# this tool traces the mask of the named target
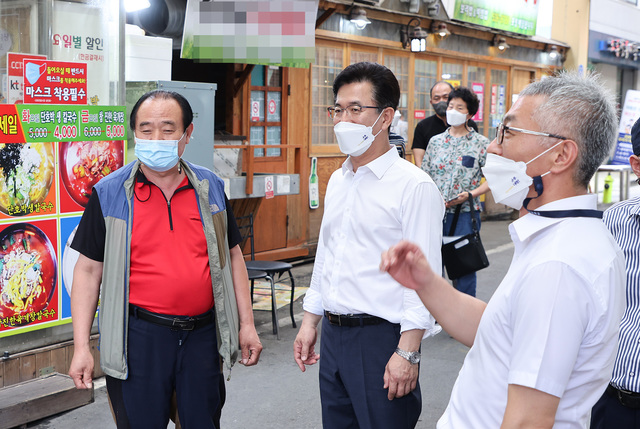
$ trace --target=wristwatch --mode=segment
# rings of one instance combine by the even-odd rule
[[[408,361],[412,364],[418,364],[420,361],[421,355],[419,351],[416,351],[410,352],[403,350],[398,347],[397,349],[396,347],[395,353],[397,354]]]

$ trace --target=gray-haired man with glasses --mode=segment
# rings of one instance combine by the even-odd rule
[[[437,428],[504,428],[521,427],[588,428],[591,408],[605,390],[610,378],[616,350],[618,329],[624,305],[624,257],[602,220],[602,212],[597,211],[597,195],[588,194],[588,183],[607,155],[617,135],[617,116],[613,99],[594,77],[563,73],[529,85],[510,109],[491,144],[483,172],[494,196],[520,211],[520,218],[508,227],[516,250],[509,270],[488,304],[452,289],[429,265],[418,247],[408,242],[401,242],[383,254],[381,268],[407,287],[417,291],[422,301],[449,334],[471,348],[452,391],[450,402]]]
[[[397,150],[389,142],[389,129],[401,94],[397,80],[389,68],[373,63],[356,63],[344,69],[334,81],[335,104],[327,109],[333,120],[335,134],[340,150],[348,157],[340,169],[335,171],[328,182],[312,280],[304,301],[304,318],[294,344],[294,357],[301,370],[320,361],[320,389],[324,428],[414,428],[420,415],[422,402],[418,380],[421,340],[440,331],[415,292],[404,288],[378,267],[380,253],[398,240],[407,239],[417,242],[432,264],[441,265],[442,218],[444,211],[444,202],[436,186],[429,176],[413,164],[399,157]],[[316,354],[317,326],[322,320],[322,337],[320,354]]]

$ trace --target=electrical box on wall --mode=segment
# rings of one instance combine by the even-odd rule
[[[214,164],[213,158],[214,150],[215,94],[218,84],[210,83],[205,83],[174,81],[152,81],[150,82],[126,82],[126,106],[129,113],[135,103],[144,93],[156,89],[162,89],[179,93],[187,99],[192,108],[194,129],[189,143],[186,148],[182,158],[196,164],[214,170]],[[135,144],[133,137],[133,133],[129,133],[130,137],[128,143],[127,163],[135,158],[134,152]]]

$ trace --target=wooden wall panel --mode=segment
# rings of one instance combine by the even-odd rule
[[[67,375],[68,373],[74,350],[73,343],[69,341],[64,343],[54,345],[17,354],[6,360],[0,360],[0,388],[8,386],[25,381],[40,377],[40,371],[45,368],[52,368],[54,372]],[[94,358],[94,378],[102,377],[105,373],[101,370],[100,363],[100,359],[98,347],[98,335],[93,335],[90,341],[91,352]]]

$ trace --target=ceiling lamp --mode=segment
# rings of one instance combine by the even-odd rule
[[[360,7],[356,7],[351,10],[349,17],[349,20],[355,25],[358,30],[364,29],[367,25],[371,23],[371,22],[367,17],[365,9]]]
[[[555,61],[559,59],[564,62],[566,58],[565,56],[565,52],[564,48],[556,46],[557,45],[547,45],[545,52],[548,52],[550,60]]]
[[[150,4],[148,0],[126,0],[124,1],[125,11],[128,12],[134,12],[140,10],[145,9],[150,7]]]
[[[433,21],[432,24],[431,29],[431,33],[434,34],[442,39],[443,39],[450,35],[451,34],[447,27],[447,23],[437,21]]]
[[[501,52],[507,51],[506,50],[510,47],[507,43],[505,38],[498,35],[495,35],[494,39],[492,44]]]
[[[401,28],[400,33],[402,46],[406,49],[409,45],[412,52],[422,52],[426,51],[426,38],[428,37],[428,33],[419,26],[421,22],[419,18],[412,18],[407,24],[405,28]],[[411,25],[415,22],[414,26]]]

